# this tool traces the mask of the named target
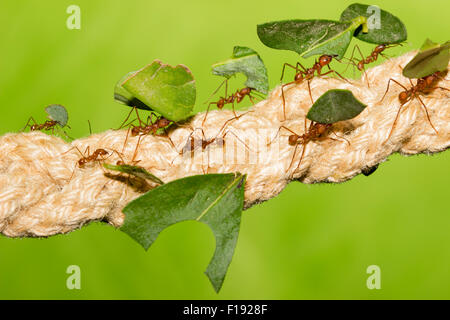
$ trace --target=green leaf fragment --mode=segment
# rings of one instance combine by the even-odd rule
[[[139,109],[148,110],[152,110],[141,101],[134,96],[122,86],[122,83],[132,75],[137,72],[135,71],[128,73],[119,80],[116,84],[114,90],[114,99],[120,103],[124,104],[131,107],[135,107]]]
[[[389,44],[400,43],[407,40],[407,31],[405,26],[400,19],[388,12],[379,8],[380,7],[355,3],[346,8],[341,14],[340,21],[349,21],[360,16],[367,18],[367,24],[368,30],[356,30],[354,36],[363,41],[376,44]],[[366,33],[363,31],[369,31]]]
[[[134,97],[142,102],[149,108],[157,112],[167,119],[174,121],[179,121],[184,120],[190,116],[196,99],[196,90],[195,81],[190,71],[186,66],[178,65],[175,67],[165,64],[156,59],[154,62],[129,76],[122,84],[122,87]]]
[[[428,39],[427,39],[422,46],[420,52],[404,67],[402,72],[405,77],[412,78],[420,78],[425,77],[439,71],[443,71],[447,70],[450,57],[450,41],[448,41],[442,45],[435,43]]]
[[[247,78],[245,85],[262,93],[267,95],[269,88],[267,70],[262,60],[255,50],[247,47],[235,46],[233,50],[233,55],[230,59],[217,63],[212,66],[212,72],[214,75],[225,76],[227,79],[237,73],[243,73]]]
[[[340,22],[329,20],[289,20],[266,23],[257,26],[257,32],[260,39],[266,46],[276,49],[289,50],[296,52],[306,58],[313,55],[320,55],[324,54],[336,56],[339,60],[343,57],[349,45],[355,30],[360,26],[366,23],[365,17],[356,17],[351,21]]]
[[[147,250],[165,228],[179,222],[191,220],[203,222],[211,228],[216,240],[216,247],[214,255],[205,272],[217,293],[222,285],[236,245],[240,226],[241,214],[243,208],[245,176],[237,172],[236,174],[210,174],[193,176],[173,181],[156,188],[128,204],[123,211],[127,217],[121,229],[140,244]]]
[[[319,98],[313,105],[307,114],[307,118],[313,121],[320,123],[329,124],[354,118],[364,110],[366,106],[361,102],[355,98],[350,90],[333,89],[328,91]]]
[[[68,121],[68,113],[65,107],[61,105],[57,104],[53,104],[46,107],[45,110],[48,115],[50,119],[56,121],[62,128],[66,126]]]
[[[106,163],[102,165],[107,169],[124,173],[128,174],[157,183],[162,185],[164,182],[154,175],[149,172],[144,168],[142,167],[129,165],[125,164],[121,165],[114,165]]]

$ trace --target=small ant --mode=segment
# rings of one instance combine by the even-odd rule
[[[310,81],[316,76],[315,74],[317,71],[317,76],[323,76],[332,73],[334,73],[339,76],[343,80],[348,82],[348,80],[343,77],[336,71],[331,69],[329,65],[332,61],[333,57],[337,57],[332,55],[323,55],[318,58],[320,59],[315,61],[314,65],[310,68],[306,69],[300,62],[297,62],[295,67],[288,63],[284,63],[281,76],[280,83],[283,80],[286,66],[295,69],[296,73],[293,81],[282,85],[281,89],[283,104],[283,110],[284,120],[286,120],[285,107],[285,102],[284,87],[295,83],[300,85],[304,80],[308,80],[308,88],[311,101],[314,103],[312,96],[310,85]],[[322,73],[322,68],[326,66],[328,67],[329,71]],[[300,65],[301,69],[298,69]]]
[[[402,44],[395,44],[391,45],[387,44],[378,44],[373,50],[370,54],[370,55],[365,58],[364,57],[358,45],[355,45],[353,49],[351,57],[349,61],[356,66],[359,71],[364,71],[368,83],[368,87],[370,87],[370,84],[366,74],[365,67],[365,65],[372,63],[376,61],[377,61],[379,55],[380,55],[386,59],[390,58],[384,54],[383,51],[390,48],[394,47]],[[354,60],[354,55],[356,48],[361,56],[361,60],[357,61],[357,64]]]
[[[77,148],[79,147],[75,147],[81,155],[82,156],[77,162],[79,167],[82,168],[87,164],[89,163],[100,162],[105,160],[107,159],[102,157],[109,155],[109,152],[104,149],[100,148],[95,150],[92,154],[90,154],[89,147],[88,145],[84,153],[80,153],[82,152]]]
[[[21,130],[23,131],[28,127],[30,127],[30,131],[37,131],[48,130],[52,130],[52,134],[57,124],[58,126],[59,122],[52,120],[46,120],[43,124],[39,124],[35,121],[33,117],[30,117],[27,123],[23,129]],[[35,122],[31,126],[30,121],[31,121]]]
[[[425,95],[430,93],[436,89],[440,89],[450,91],[449,89],[438,86],[435,84],[444,77],[447,71],[442,72],[438,71],[432,74],[418,79],[414,86],[413,82],[409,79],[411,86],[409,89],[394,79],[390,78],[388,82],[387,88],[382,98],[379,103],[381,103],[385,97],[389,89],[390,83],[392,81],[403,88],[405,91],[400,92],[398,96],[400,103],[400,107],[398,111],[388,137],[386,141],[390,138],[396,125],[398,118],[403,107],[406,103],[416,98],[417,98],[423,107],[427,117],[427,119],[434,131],[439,134],[437,130],[432,123],[426,106],[422,100],[419,95],[421,94]]]
[[[205,131],[201,128],[197,128],[192,131],[188,137],[186,142],[182,149],[178,153],[180,154],[172,161],[172,165],[177,157],[189,153],[192,159],[196,150],[201,149],[202,152],[206,150],[208,147],[214,143],[221,147],[225,146],[225,138],[229,133],[234,135],[238,141],[240,141],[249,151],[250,149],[247,144],[238,137],[235,133],[231,131],[227,131],[223,133],[221,137],[218,137],[221,133],[230,122],[238,119],[244,115],[249,112],[240,115],[232,118],[226,121],[218,132],[217,136],[210,138],[206,138]],[[193,136],[196,130],[200,130],[202,133],[202,138],[197,138]],[[208,169],[209,167],[209,152],[208,154]]]
[[[300,159],[296,168],[291,174],[290,177],[292,177],[295,171],[299,168],[305,153],[306,148],[307,144],[311,141],[319,140],[324,138],[328,138],[332,140],[339,141],[339,140],[329,137],[330,136],[324,137],[330,131],[337,136],[331,128],[333,124],[327,124],[311,121],[310,125],[308,129],[306,129],[306,119],[305,121],[305,133],[301,135],[297,134],[292,130],[285,126],[281,126],[273,140],[266,145],[270,145],[275,139],[283,128],[292,134],[288,138],[288,142],[290,146],[295,146],[294,152],[289,166],[287,170],[289,170],[293,164],[298,146],[302,145],[303,147]],[[345,138],[341,137],[343,139],[349,144],[351,143]]]
[[[172,145],[174,146],[172,141],[168,135],[166,129],[174,123],[174,121],[169,120],[161,116],[157,116],[152,112],[147,118],[147,122],[143,122],[140,117],[137,108],[133,107],[127,117],[119,128],[118,130],[125,126],[129,126],[127,133],[122,150],[122,154],[126,145],[131,129],[131,137],[139,136],[138,140],[132,160],[133,162],[137,154],[138,148],[141,141],[141,137],[149,134],[163,137],[167,137]],[[137,120],[139,121],[139,125],[136,126],[132,124],[136,119],[125,125],[133,111],[135,111],[137,116]],[[158,133],[159,129],[164,129],[164,133]],[[152,116],[156,116],[155,120],[153,120]]]
[[[253,99],[252,92],[255,91],[253,88],[247,87],[240,89],[236,90],[236,92],[228,96],[227,92],[228,90],[228,79],[226,79],[215,91],[212,96],[216,94],[217,92],[222,86],[225,82],[225,96],[220,98],[217,102],[210,102],[207,109],[205,116],[202,122],[202,126],[203,126],[207,118],[208,113],[211,105],[216,105],[220,111],[226,104],[232,104],[232,109],[235,117],[238,115],[236,115],[234,103],[240,103],[247,95],[252,103],[255,104]]]

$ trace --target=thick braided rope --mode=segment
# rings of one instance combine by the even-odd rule
[[[179,152],[185,144],[193,128],[201,128],[204,114],[197,115],[187,125],[175,129],[169,134],[176,148],[164,137],[147,136],[141,141],[137,156],[139,164],[166,182],[195,174],[210,173],[240,172],[248,174],[245,192],[245,207],[273,198],[293,179],[306,183],[331,182],[343,182],[361,173],[362,169],[373,166],[383,161],[391,154],[397,152],[408,155],[441,152],[450,146],[450,116],[449,95],[447,91],[439,89],[422,98],[429,111],[431,120],[438,131],[438,135],[433,131],[419,102],[414,100],[405,105],[392,136],[386,141],[399,107],[398,94],[402,89],[396,85],[392,86],[382,103],[378,103],[386,89],[388,78],[394,78],[409,88],[409,81],[401,76],[401,68],[412,58],[413,52],[366,71],[371,85],[369,89],[366,80],[348,82],[332,78],[314,78],[311,83],[312,96],[316,99],[327,90],[334,88],[348,89],[368,107],[355,119],[333,125],[333,130],[340,138],[312,141],[307,146],[301,164],[297,167],[301,152],[300,146],[293,160],[294,147],[288,144],[288,132],[283,130],[270,146],[266,149],[267,142],[273,138],[282,124],[300,134],[304,133],[305,114],[311,106],[307,84],[291,85],[285,88],[287,121],[283,121],[282,104],[280,87],[276,88],[267,100],[261,101],[240,118],[229,122],[226,128],[225,146],[221,147],[213,144],[203,152],[197,152],[193,158],[180,156]],[[123,176],[113,180],[105,175],[105,171],[97,162],[80,169],[75,165],[80,156],[74,145],[83,151],[89,146],[91,152],[97,148],[122,151],[127,130],[109,131],[73,141],[71,145],[58,138],[40,132],[9,134],[0,137],[0,232],[9,237],[46,236],[69,232],[91,221],[103,220],[117,227],[122,225],[124,216],[121,210],[128,202],[142,194],[142,190],[129,186]],[[203,129],[207,138],[215,137],[225,121],[233,117],[232,111],[210,111]],[[135,150],[138,137],[130,137],[123,153],[126,161],[130,161]],[[114,163],[120,158],[114,153],[106,162]],[[230,145],[243,151],[235,154],[229,152]],[[439,86],[448,87],[448,81],[444,79],[439,82]],[[222,161],[224,154],[233,156],[230,161]],[[195,130],[194,136],[201,137],[201,130]],[[155,185],[147,185],[145,191]],[[246,143],[246,148],[240,140]]]

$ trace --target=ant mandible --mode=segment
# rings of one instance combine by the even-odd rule
[[[387,88],[382,98],[379,103],[383,101],[389,89],[390,83],[391,81],[398,85],[404,89],[404,91],[400,92],[398,96],[400,103],[400,107],[397,113],[389,134],[385,142],[390,138],[397,123],[398,118],[402,109],[407,103],[415,98],[419,100],[420,103],[423,107],[429,123],[435,132],[439,134],[437,130],[431,121],[428,110],[426,106],[422,100],[419,95],[421,94],[425,95],[430,93],[436,89],[440,89],[450,91],[449,89],[441,87],[436,85],[439,80],[443,78],[448,71],[437,71],[432,74],[418,79],[414,86],[413,82],[409,79],[411,86],[409,89],[394,79],[390,78],[388,82]]]
[[[209,102],[206,113],[204,118],[202,122],[202,126],[203,126],[207,118],[211,105],[215,105],[220,111],[227,104],[232,104],[232,110],[235,117],[237,117],[234,104],[235,102],[238,103],[242,102],[247,95],[252,103],[255,104],[253,99],[252,92],[254,89],[247,87],[240,89],[236,90],[236,92],[228,96],[227,92],[228,90],[228,78],[213,92],[212,97],[222,86],[225,82],[225,96],[220,98],[217,102]]]
[[[296,83],[297,84],[301,84],[304,80],[308,80],[308,88],[311,101],[314,103],[312,96],[310,85],[310,81],[315,77],[317,71],[317,76],[323,76],[332,73],[334,73],[339,76],[343,80],[348,82],[348,80],[346,79],[336,71],[330,68],[329,64],[330,64],[335,56],[331,55],[321,55],[319,59],[315,61],[314,65],[310,68],[306,69],[300,62],[297,62],[295,67],[288,63],[284,63],[281,76],[280,83],[283,80],[286,66],[290,67],[296,71],[296,73],[294,77],[294,81],[281,85],[281,89],[283,104],[283,110],[284,120],[286,120],[285,107],[285,101],[284,88],[289,85]],[[329,71],[322,73],[322,68],[326,66],[328,67]],[[301,67],[301,69],[298,68]]]
[[[285,126],[281,126],[278,130],[276,135],[272,141],[267,144],[270,145],[275,139],[278,135],[282,129],[286,130],[292,134],[288,138],[288,142],[290,146],[295,146],[294,152],[291,161],[287,170],[288,171],[291,167],[294,161],[297,149],[299,145],[303,146],[302,152],[296,169],[291,172],[290,179],[294,175],[295,171],[297,171],[301,163],[304,156],[307,144],[311,141],[319,140],[324,138],[328,131],[332,131],[333,134],[337,136],[335,132],[331,128],[333,124],[327,124],[311,121],[310,125],[308,129],[306,129],[306,119],[305,121],[305,133],[301,135],[296,133],[292,130]],[[331,137],[327,136],[326,138],[337,141],[340,141]],[[343,139],[349,144],[351,143],[345,138],[341,137]]]

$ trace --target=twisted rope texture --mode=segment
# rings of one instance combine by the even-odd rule
[[[219,136],[218,131],[227,120],[233,117],[233,112],[225,110],[209,112],[206,124],[202,126],[204,114],[198,114],[186,125],[174,129],[170,134],[175,149],[166,137],[146,136],[141,140],[136,159],[140,160],[139,164],[166,182],[195,174],[241,172],[248,175],[245,191],[245,207],[267,200],[277,195],[293,179],[304,183],[343,182],[359,174],[364,169],[382,162],[391,154],[397,152],[405,155],[440,152],[448,148],[450,143],[450,112],[448,91],[438,89],[422,98],[428,109],[432,123],[440,134],[435,133],[427,120],[424,110],[416,98],[404,106],[392,136],[386,141],[400,105],[398,95],[402,88],[393,84],[383,101],[379,102],[385,91],[388,79],[392,78],[410,88],[409,80],[401,76],[401,68],[414,56],[412,52],[368,70],[366,74],[370,84],[370,89],[364,76],[360,81],[347,82],[332,78],[314,78],[311,82],[312,97],[316,99],[330,88],[350,89],[357,98],[368,106],[356,119],[333,124],[333,130],[340,138],[315,140],[308,144],[299,167],[301,145],[293,158],[294,147],[288,144],[288,132],[283,130],[269,147],[265,148],[282,124],[299,134],[304,134],[305,116],[311,105],[306,82],[285,87],[287,121],[283,121],[282,104],[280,87],[276,88],[267,100],[261,101],[240,118],[229,122]],[[112,179],[98,163],[87,164],[83,169],[76,166],[80,155],[74,146],[83,151],[89,146],[91,152],[98,148],[122,151],[127,130],[110,131],[80,139],[68,144],[59,138],[39,132],[8,134],[0,137],[0,232],[9,237],[38,237],[70,232],[91,221],[105,221],[116,227],[121,226],[125,218],[121,210],[128,202],[143,194],[144,190],[130,186],[122,175]],[[206,138],[221,137],[226,131],[224,147],[212,144],[202,152],[196,152],[193,158],[178,155],[190,135],[201,137],[203,131],[194,128],[203,128]],[[138,137],[130,137],[123,151],[124,161],[131,161]],[[225,161],[230,145],[237,149],[246,144],[241,150],[246,161],[235,161],[236,155],[229,161]],[[114,152],[106,161],[113,164],[120,158]],[[439,82],[439,86],[448,88],[448,81],[444,79]],[[151,183],[145,190],[155,187]]]

